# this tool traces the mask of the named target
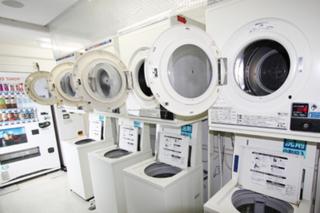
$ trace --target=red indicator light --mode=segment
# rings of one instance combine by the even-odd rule
[[[178,15],[177,17],[177,21],[182,23],[185,24],[187,23],[187,21],[185,17]]]
[[[305,106],[301,106],[296,109],[297,112],[306,113],[308,113],[308,107],[306,104]]]

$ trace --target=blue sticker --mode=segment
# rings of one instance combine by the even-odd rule
[[[310,112],[309,114],[309,118],[320,119],[320,112]]]
[[[186,136],[191,138],[192,136],[192,125],[188,124],[190,125],[185,125],[181,127],[181,135]]]
[[[307,145],[305,141],[301,141],[295,140],[284,139],[283,148],[283,152],[286,153],[292,154],[299,155],[306,157],[306,149]]]
[[[134,127],[137,128],[141,128],[141,122],[140,121],[136,121],[135,119],[134,123]]]
[[[99,115],[99,121],[105,121],[105,116],[101,115]]]

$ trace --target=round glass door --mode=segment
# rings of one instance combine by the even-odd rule
[[[235,79],[239,87],[245,92],[253,96],[265,96],[271,94],[276,91],[285,83],[287,78],[289,74],[290,66],[290,60],[289,55],[286,49],[279,43],[275,41],[271,40],[259,40],[250,44],[243,49],[237,58],[237,63],[235,69]]]
[[[154,44],[146,65],[149,83],[151,90],[160,103],[168,110],[177,115],[186,117],[195,116],[205,113],[217,98],[218,70],[216,54],[217,54],[215,44],[206,33],[197,27],[189,26],[175,26],[166,31],[158,38]]]
[[[188,44],[179,47],[173,52],[170,58],[168,66],[168,74],[169,80],[171,85],[177,93],[183,97],[192,99],[199,97],[206,92],[210,85],[212,78],[212,69],[209,57],[207,55],[200,47],[194,45]]]
[[[56,103],[57,102],[56,98],[53,94],[49,89],[49,81],[48,83],[50,73],[48,72],[43,71],[39,71],[37,72],[31,73],[27,78],[25,82],[25,89],[28,95],[31,99],[37,103],[44,105],[52,105]]]
[[[126,68],[121,61],[114,55],[108,52],[104,51],[93,51],[87,53],[83,56],[79,58],[75,65],[74,74],[75,78],[73,80],[75,84],[75,88],[83,98],[85,100],[94,108],[100,111],[109,111],[118,107],[122,105],[125,101],[127,94],[126,76],[125,72]]]
[[[49,83],[50,91],[54,94],[55,94],[58,100],[58,103],[65,105],[72,106],[77,106],[81,103],[81,99],[78,95],[73,84],[73,73],[72,75],[73,67],[73,63],[69,62],[67,62],[58,65],[54,67],[50,74]]]

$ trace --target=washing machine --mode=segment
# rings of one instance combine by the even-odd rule
[[[125,188],[128,212],[133,213],[146,213],[151,212],[155,213],[202,212],[202,199],[203,183],[202,168],[201,145],[202,136],[201,131],[202,125],[201,121],[180,127],[157,126],[157,141],[156,156],[124,169],[124,184]]]
[[[205,29],[204,24],[203,24],[181,15],[174,16],[164,15],[154,17],[142,22],[126,28],[119,31],[118,34],[119,47],[120,57],[130,72],[133,86],[128,95],[126,103],[126,108],[129,115],[147,117],[166,119],[174,119],[174,115],[159,104],[149,87],[147,86],[145,72],[144,73],[145,62],[151,47],[156,38],[165,30],[175,25],[181,25],[190,24]]]
[[[226,74],[221,77],[221,85],[219,89],[219,99],[215,102],[210,110],[210,126],[212,130],[233,132],[246,134],[263,135],[272,137],[287,138],[314,141],[319,141],[320,106],[316,93],[320,76],[317,70],[320,64],[319,58],[320,48],[318,40],[320,33],[315,27],[320,14],[314,9],[320,6],[318,1],[301,2],[296,0],[292,1],[287,0],[281,1],[263,1],[245,0],[243,1],[231,1],[215,5],[207,10],[207,31],[215,40],[220,52],[221,59],[221,69]]]
[[[308,213],[312,212],[313,204],[315,165],[318,153],[316,144],[303,141],[284,139],[236,135],[235,138],[235,149],[233,159],[233,164],[232,179],[204,205],[205,212],[210,213],[257,212],[294,213]]]
[[[108,147],[112,147],[114,144],[113,126],[111,119],[100,115],[91,113],[89,119],[89,132],[88,136],[81,136],[70,140],[62,141],[64,153],[65,153],[65,160],[67,168],[67,176],[70,190],[77,194],[85,200],[89,200],[94,196],[93,192],[91,175],[90,174],[90,169],[88,153],[104,148]]]
[[[123,213],[128,212],[126,205],[126,200],[122,170],[127,167],[152,157],[152,153],[150,145],[150,128],[148,124],[137,121],[121,118],[118,123],[119,127],[118,144],[102,149],[96,151],[89,154],[89,158],[91,173],[93,188],[95,199],[97,212],[104,213],[102,212]]]

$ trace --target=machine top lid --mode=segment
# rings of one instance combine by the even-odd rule
[[[136,152],[138,151],[139,141],[139,136],[138,138],[139,132],[139,128],[136,127],[132,125],[121,124],[119,128],[120,128],[119,133],[119,148],[130,152]]]
[[[163,132],[159,134],[159,142],[158,161],[167,164],[183,169],[187,168],[188,167],[189,157],[189,145],[191,140],[190,137],[179,134],[170,133],[164,132]]]
[[[202,30],[194,26],[182,25],[177,25],[167,30],[160,35],[153,45],[146,63],[147,82],[153,93],[160,103],[164,107],[178,116],[187,117],[194,117],[206,112],[216,99],[217,95],[217,88],[219,75],[217,57],[217,49],[211,38]]]
[[[52,93],[50,92],[49,88],[49,84],[48,82],[50,73],[46,71],[38,71],[32,73],[26,78],[25,83],[25,90],[29,97],[34,101],[39,104],[44,105],[52,105],[57,103],[57,101],[56,96]]]
[[[305,171],[313,168],[315,158],[312,162],[312,156],[315,156],[315,151],[314,147],[308,146],[305,142],[297,141],[291,141],[278,139],[260,138],[251,138],[239,136],[236,136],[235,141],[235,145],[233,171],[233,179],[236,178],[238,183],[242,188],[250,190],[289,202],[289,203],[298,204],[300,200],[300,195],[303,185],[308,186],[313,184],[308,183],[310,179],[305,179],[307,171]],[[291,149],[286,148],[287,144],[299,144],[304,147],[304,151]],[[305,168],[307,164],[311,168]],[[302,156],[301,153],[307,154]],[[308,199],[307,197],[302,199]]]

